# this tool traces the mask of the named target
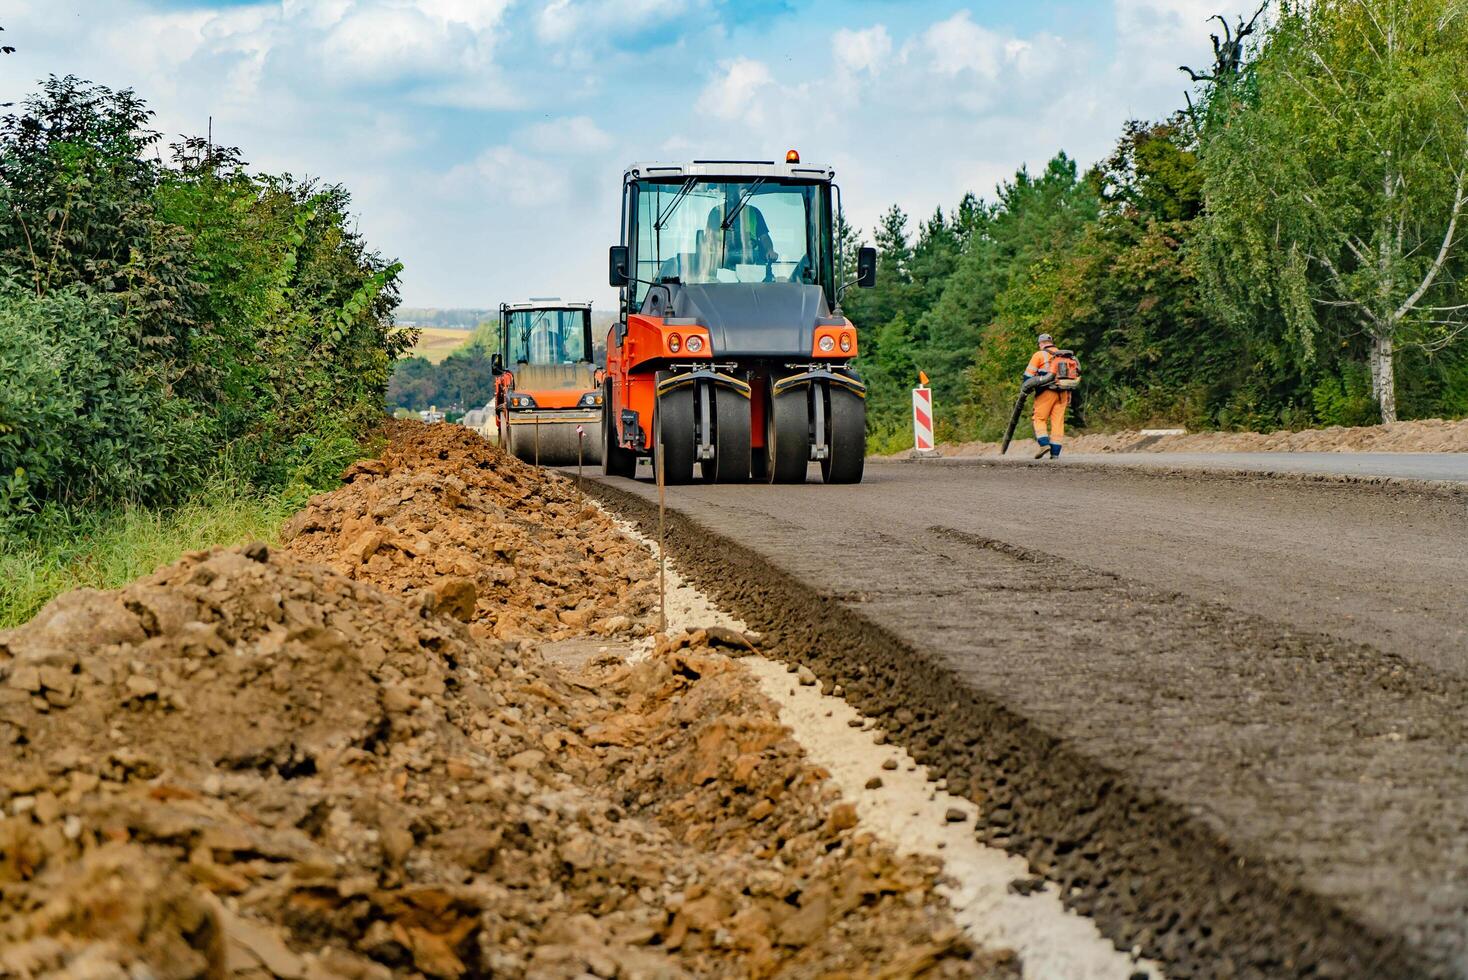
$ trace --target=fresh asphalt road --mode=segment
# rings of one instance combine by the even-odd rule
[[[1468,454],[1341,454],[1333,453],[1141,454],[1087,454],[1036,463],[987,458],[868,463],[864,483],[855,487],[822,487],[814,465],[804,487],[696,486],[669,489],[669,501],[701,521],[723,510],[784,525],[804,520],[849,522],[858,555],[862,528],[914,535],[937,525],[1026,547],[1311,631],[1318,631],[1468,677],[1468,517],[1468,495],[1417,494],[1367,486],[1258,479],[1216,480],[1185,470],[1235,470],[1242,474],[1289,473],[1468,482]],[[1171,469],[1172,477],[1129,472],[1133,469]]]
[[[979,460],[869,463],[863,484],[786,486],[704,485],[668,488],[667,503],[688,524],[671,552],[698,583],[843,684],[877,713],[905,700],[912,717],[883,723],[946,766],[943,773],[983,799],[1014,797],[1012,830],[1047,876],[1081,884],[1109,935],[1128,945],[1137,940],[1184,975],[1209,976],[1220,951],[1254,961],[1242,976],[1277,976],[1278,956],[1303,963],[1358,940],[1328,975],[1375,975],[1401,951],[1370,943],[1401,942],[1429,966],[1398,964],[1391,976],[1468,976],[1468,760],[1468,493],[1449,488],[1272,477],[1291,466],[1332,473],[1377,457],[1269,453],[1262,473],[1234,454],[1199,457],[1204,469],[1235,468],[1230,479],[1188,470],[1177,454],[1156,455],[1163,471],[1142,473],[1130,457],[1102,457],[1100,466]],[[1078,843],[1047,801],[1070,800],[1088,773],[1114,774],[1115,811],[1100,803]],[[1382,472],[1349,475],[1451,480],[1457,457],[1388,457]],[[610,480],[612,501],[645,522],[658,493],[649,481]],[[836,606],[848,607],[891,639],[841,653],[845,637]],[[1181,833],[1135,820],[1158,797],[1193,828]],[[1270,894],[1274,887],[1311,892],[1345,919]],[[789,605],[781,574],[822,596],[825,605]],[[1209,875],[1239,873],[1238,891]],[[1221,906],[1209,898],[1221,889],[1237,896]]]

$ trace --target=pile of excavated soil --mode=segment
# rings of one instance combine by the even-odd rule
[[[973,951],[935,891],[936,863],[898,855],[856,828],[855,811],[808,762],[738,662],[712,648],[720,634],[680,638],[633,665],[607,658],[574,677],[561,676],[519,633],[561,636],[565,610],[589,610],[588,625],[624,616],[634,632],[646,614],[633,557],[559,478],[534,472],[443,427],[397,430],[395,449],[310,506],[291,543],[318,563],[256,545],[193,554],[118,592],[77,591],[57,598],[30,623],[0,638],[0,977],[340,977],[1017,976],[1012,956]],[[383,534],[369,554],[352,546],[374,530]],[[454,557],[444,573],[434,558],[440,548]],[[462,460],[453,486],[444,467]]]
[[[655,566],[647,551],[618,532],[610,519],[577,491],[571,481],[516,460],[461,426],[393,423],[391,442],[382,458],[357,462],[345,472],[346,487],[314,498],[282,530],[291,552],[397,595],[431,587],[442,606],[463,620],[481,624],[498,639],[569,636],[589,630],[599,635],[649,631],[657,601]]]
[[[1468,419],[1454,420],[1434,419],[1361,427],[1337,427],[1265,433],[1245,432],[1205,432],[1166,436],[1148,435],[1138,431],[1070,435],[1065,442],[1067,453],[1169,452],[1468,452]],[[1000,442],[941,443],[939,450],[944,456],[987,456],[1000,454]],[[1010,455],[1033,445],[1027,424],[1022,422]]]

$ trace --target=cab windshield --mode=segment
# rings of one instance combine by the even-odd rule
[[[825,183],[792,183],[754,178],[742,181],[697,180],[638,183],[636,212],[635,275],[638,306],[650,283],[677,282],[686,284],[788,282],[823,285],[830,294],[831,263],[827,227],[828,204]]]
[[[568,364],[589,360],[586,344],[588,312],[581,309],[542,309],[534,310],[507,311],[506,344],[509,362],[537,365]]]

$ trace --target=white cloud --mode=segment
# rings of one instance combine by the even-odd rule
[[[1220,13],[1219,4],[1213,0],[1115,0],[1116,24],[1119,36],[1124,40],[1164,49],[1173,49],[1180,46],[1189,46],[1202,39],[1206,42],[1206,22],[1212,16]]]
[[[290,40],[282,39],[283,51],[298,46],[303,57],[318,59],[325,75],[343,84],[379,87],[404,82],[419,82],[421,97],[436,103],[474,107],[502,103],[502,87],[494,62],[494,50],[499,38],[496,30],[506,5],[504,0],[475,3],[470,0],[356,0],[345,8],[319,39],[290,23]]]
[[[671,21],[685,13],[690,7],[688,0],[551,0],[538,13],[535,23],[537,36],[543,41],[557,43],[572,41],[594,45],[599,37],[608,33],[623,34],[639,30],[658,20]]]
[[[764,99],[775,83],[768,66],[757,60],[742,57],[721,64],[719,74],[712,78],[702,91],[697,102],[697,109],[725,121],[739,121],[752,126],[760,125],[766,117]]]
[[[524,143],[540,152],[554,154],[574,154],[601,153],[611,148],[613,141],[611,135],[597,125],[590,117],[584,115],[558,119],[530,126],[524,132]]]
[[[545,159],[530,156],[511,146],[497,146],[483,152],[469,164],[461,164],[451,169],[444,178],[443,185],[450,197],[461,201],[484,200],[497,208],[534,209],[565,202],[570,196],[570,182],[565,171],[549,164]]]
[[[290,0],[228,8],[154,13],[140,0],[127,0],[88,20],[70,39],[72,50],[78,44],[127,70],[127,82],[154,92],[179,89],[183,71],[195,85],[236,98],[255,95],[239,86],[266,84],[266,65],[282,88],[275,98],[319,97],[322,84],[349,95],[355,90],[407,84],[421,101],[470,107],[511,103],[495,59],[507,0]],[[216,84],[220,72],[232,82],[228,87]],[[37,16],[43,29],[52,25]]]
[[[892,41],[885,26],[879,24],[872,27],[860,30],[838,29],[832,37],[832,49],[838,68],[852,74],[860,73],[877,74],[892,53]]]
[[[951,101],[971,109],[979,109],[998,98],[1023,102],[1027,93],[1043,83],[1044,76],[1055,72],[1066,60],[1066,41],[1046,32],[1027,37],[1006,35],[974,22],[968,11],[962,11],[931,26],[903,48],[901,59],[910,76],[921,78],[911,95],[923,104],[935,101]]]
[[[943,21],[934,24],[924,31],[916,47],[916,55],[922,58],[939,74],[951,77],[964,72],[974,72],[986,78],[996,77],[1003,57],[1004,43],[997,33],[972,21],[969,11],[964,10]]]
[[[416,5],[427,14],[444,23],[463,24],[475,31],[488,31],[498,25],[508,5],[508,0],[418,0]]]
[[[1168,86],[1179,92],[1189,83],[1177,68],[1184,63],[1203,71],[1213,62],[1208,34],[1219,29],[1217,24],[1209,24],[1208,19],[1222,11],[1216,0],[1115,0],[1118,47],[1116,54],[1117,84],[1125,90],[1134,91],[1146,87]],[[1230,15],[1230,27],[1237,21]]]

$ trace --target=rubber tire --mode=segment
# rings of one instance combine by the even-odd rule
[[[714,459],[700,461],[701,475],[706,482],[725,483],[749,482],[752,462],[750,399],[721,386],[711,386],[711,403],[714,413]]]
[[[694,386],[687,386],[657,397],[654,425],[655,467],[661,457],[665,486],[684,485],[692,483],[694,464],[697,450],[694,420]],[[656,482],[656,468],[653,476]]]
[[[774,484],[796,484],[805,482],[810,454],[810,428],[808,390],[803,387],[779,397],[771,397],[766,414],[766,450],[769,461],[765,476],[767,482]]]
[[[612,400],[612,386],[609,380],[604,386],[603,395],[603,419],[602,423],[603,435],[602,472],[604,476],[631,478],[635,477],[637,458],[636,453],[621,446],[618,442],[618,430],[615,421]]]
[[[845,389],[829,383],[823,386],[826,390],[828,429],[828,458],[821,460],[822,479],[828,484],[858,484],[863,476],[866,442],[865,417],[865,400]]]

